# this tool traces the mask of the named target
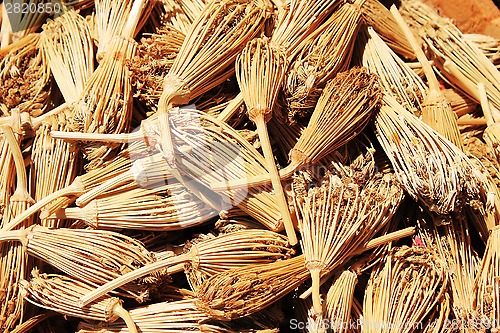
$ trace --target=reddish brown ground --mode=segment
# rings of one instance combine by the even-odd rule
[[[440,11],[440,13],[444,16],[454,19],[456,25],[465,33],[480,33],[500,38],[500,10],[492,0],[424,0],[425,3],[431,4]]]

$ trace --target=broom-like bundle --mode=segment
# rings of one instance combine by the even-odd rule
[[[486,91],[485,86],[482,82],[478,84],[478,91],[480,96],[481,102],[481,107],[485,117],[487,125],[487,127],[484,131],[483,136],[484,141],[490,146],[494,153],[498,161],[500,161],[500,146],[499,148],[500,140],[500,125],[494,121]]]
[[[216,216],[217,212],[202,202],[177,182],[173,183],[155,185],[153,189],[142,188],[133,184],[119,188],[111,193],[107,193],[91,201],[82,208],[76,207],[67,208],[56,212],[55,216],[59,218],[81,220],[94,229],[118,230],[123,229],[133,229],[155,231],[173,231],[193,227],[204,223]]]
[[[423,202],[430,211],[441,215],[445,215],[461,209],[466,203],[470,205],[484,201],[487,189],[485,175],[472,164],[465,154],[454,145],[402,107],[392,96],[386,95],[382,106],[375,119],[375,125],[377,132],[377,137],[384,150],[391,161],[397,176],[402,186],[414,199]]]
[[[369,72],[375,74],[379,77],[379,81],[386,94],[390,94],[403,106],[412,113],[417,115],[421,112],[423,99],[426,99],[426,86],[420,77],[403,61],[397,56],[373,29],[370,26],[367,30],[363,30],[363,37],[367,38],[362,57],[362,62]]]
[[[170,267],[179,267],[179,264],[187,264],[192,269],[197,270],[210,276],[232,269],[238,270],[238,267],[253,265],[265,264],[280,259],[286,258],[291,252],[286,237],[271,231],[263,230],[253,230],[249,229],[221,235],[214,238],[209,238],[203,241],[188,244],[186,253],[175,257],[157,261],[127,274],[96,289],[92,292],[82,297],[81,302],[85,306],[100,296],[124,284],[156,271]]]
[[[1,13],[2,18],[1,22],[0,47],[0,53],[12,43],[18,41],[24,37],[36,31],[42,24],[50,10],[48,4],[50,4],[42,0],[24,0],[20,1],[14,0],[4,0]],[[54,3],[50,3],[51,10],[54,10]]]
[[[207,1],[203,0],[173,0],[175,1],[163,2],[162,4],[164,9],[166,13],[165,18],[171,25],[184,34],[188,34],[192,25],[201,14],[206,6]]]
[[[220,84],[232,75],[233,71],[229,68],[240,51],[244,48],[248,41],[252,39],[262,31],[267,17],[267,2],[259,0],[227,0],[221,1],[215,0],[207,4],[203,11],[192,25],[169,72],[164,79],[163,92],[159,101],[158,108],[160,113],[167,112],[171,106],[187,104],[191,100],[199,96]]]
[[[15,241],[21,242],[27,254],[35,257],[47,263],[74,278],[95,285],[103,284],[137,268],[156,261],[154,255],[146,250],[138,241],[118,233],[109,231],[78,229],[50,229],[35,225],[28,229],[0,232],[0,242]],[[165,273],[161,272],[134,283],[125,285],[119,294],[125,297],[134,298],[140,302],[144,301],[148,296],[149,285],[157,283]]]
[[[185,38],[185,34],[169,25],[164,25],[156,29],[155,33],[142,38],[137,48],[136,54],[133,59],[127,62],[128,67],[131,72],[132,85],[135,90],[134,96],[145,102],[149,108],[155,110],[163,88],[163,81],[164,73],[169,71],[180,49]]]
[[[476,85],[482,81],[485,85],[488,97],[494,107],[493,116],[495,120],[500,120],[500,74],[495,66],[479,49],[476,44],[469,42],[463,35],[459,29],[448,20],[441,17],[429,7],[418,1],[407,1],[402,8],[402,12],[409,21],[416,26],[420,27],[420,33],[432,53],[434,63],[453,85],[456,85],[473,98],[477,102],[481,102]]]
[[[381,98],[381,92],[377,77],[372,74],[368,74],[365,68],[355,67],[348,71],[339,74],[327,84],[320,97],[307,127],[303,130],[299,139],[290,153],[290,164],[279,173],[282,178],[289,178],[298,168],[317,162],[348,142],[364,129]],[[212,188],[216,190],[227,187],[234,188],[261,185],[269,182],[269,178],[262,174],[257,177],[248,177],[234,181],[230,180],[224,183],[213,184]]]
[[[363,306],[363,325],[362,332],[389,332],[393,331],[404,332],[420,332],[424,319],[432,310],[446,289],[447,281],[445,266],[431,249],[423,247],[408,247],[404,246],[400,248],[394,248],[386,259],[385,263],[373,271],[367,286]],[[435,331],[439,332],[442,327],[437,327]]]
[[[432,128],[456,145],[459,148],[463,150],[463,145],[457,122],[457,118],[450,105],[441,91],[440,86],[432,67],[424,53],[418,44],[415,37],[395,6],[393,5],[390,10],[395,19],[412,47],[421,65],[427,79],[427,83],[429,87],[422,108],[422,120]]]
[[[475,102],[463,92],[459,90],[451,89],[445,89],[443,92],[447,101],[449,102],[453,110],[459,118],[467,114],[472,113],[476,109],[478,104]]]
[[[267,39],[253,39],[243,50],[241,54],[237,56],[235,67],[236,75],[247,109],[249,119],[256,125],[268,172],[269,172],[276,202],[288,237],[291,245],[297,244],[297,239],[285,196],[277,168],[268,133],[267,124],[272,115],[272,110],[284,76],[285,75],[286,61],[285,55],[275,48],[270,45]]]
[[[65,199],[57,200],[61,198],[72,198],[80,196],[84,193],[96,187],[106,181],[124,172],[130,168],[131,160],[135,155],[139,158],[143,157],[151,152],[142,141],[132,142],[129,147],[118,154],[115,158],[99,168],[88,172],[76,177],[71,184],[46,196],[21,213],[12,220],[2,226],[2,230],[8,231],[14,228],[28,218],[48,205],[52,203],[51,212],[58,208],[62,206],[53,203],[63,202],[65,204],[69,202]]]
[[[76,102],[84,90],[86,82],[94,71],[94,53],[91,35],[90,28],[86,19],[73,10],[67,10],[60,16],[43,25],[43,31],[40,35],[40,44],[49,67],[54,78],[66,102],[71,103]]]
[[[32,279],[29,281],[24,280],[20,282],[23,298],[34,305],[39,307],[57,312],[67,316],[90,320],[94,320],[108,322],[114,322],[119,318],[123,319],[127,328],[130,333],[138,333],[134,323],[129,313],[122,307],[122,303],[119,298],[108,296],[104,296],[85,308],[80,308],[77,304],[79,297],[92,289],[92,287],[83,282],[65,276],[53,274],[54,275],[40,274],[36,269],[32,271]]]
[[[338,176],[327,172],[320,185],[307,190],[308,186],[294,184],[294,190],[298,187],[294,205],[296,209],[302,240],[301,245],[306,259],[307,267],[311,273],[313,285],[313,302],[314,310],[319,317],[323,313],[320,295],[320,277],[328,273],[345,262],[359,247],[370,240],[389,222],[403,199],[403,192],[392,175],[373,174],[373,160],[367,165],[368,173],[374,177],[365,183],[363,179],[351,178],[347,175]],[[295,182],[304,182],[296,178]]]
[[[484,329],[491,329],[492,333],[500,328],[500,259],[499,255],[500,247],[500,227],[497,226],[491,231],[486,248],[477,277],[474,288],[474,295],[476,295],[476,307],[481,317]]]
[[[22,321],[25,303],[19,295],[19,281],[26,278],[29,270],[28,259],[23,246],[15,243],[8,242],[0,244],[0,329],[3,331],[8,331],[16,325],[19,320]],[[4,214],[1,220],[1,225],[3,226],[12,220],[19,214],[33,204],[33,200],[28,191],[28,185],[24,159],[17,139],[13,131],[10,127],[1,127],[4,138],[9,147],[9,154],[11,154],[15,166],[16,182],[16,187],[14,192],[10,198]],[[18,227],[23,229],[31,225],[32,219],[24,221],[24,223]]]
[[[287,74],[284,86],[284,91],[289,110],[288,121],[295,122],[295,116],[303,118],[308,116],[312,113],[323,88],[337,73],[347,70],[352,54],[356,35],[361,24],[361,16],[360,7],[364,0],[358,0],[353,4],[344,4],[326,21],[305,39],[299,46],[300,51],[294,59]]]
[[[479,319],[477,311],[474,304],[475,297],[474,286],[478,272],[480,259],[473,249],[471,237],[467,228],[467,220],[462,216],[455,216],[451,223],[438,226],[421,217],[418,221],[417,235],[425,248],[434,249],[444,264],[447,273],[451,291],[452,310],[457,320],[467,323]]]
[[[215,275],[206,280],[200,287],[197,292],[198,299],[195,303],[197,307],[206,313],[212,318],[223,320],[230,320],[250,315],[264,308],[278,300],[297,287],[308,278],[309,274],[305,266],[305,259],[303,255],[285,260],[280,260],[274,263],[255,265],[249,265],[244,267],[223,272]]]
[[[365,22],[374,29],[393,51],[407,59],[415,59],[414,51],[405,36],[389,11],[382,3],[377,0],[366,0],[362,6],[362,12]]]
[[[328,0],[324,1],[320,0],[307,1],[303,0],[292,0],[284,6],[279,9],[276,27],[272,34],[271,43],[276,44],[278,48],[282,49],[290,62],[300,50],[300,45],[308,35],[315,31],[330,14],[337,8],[340,3],[338,0]]]
[[[493,64],[500,70],[500,39],[485,35],[479,34],[464,34],[463,37],[469,41],[477,45],[478,47]]]
[[[48,103],[50,91],[50,71],[39,47],[40,34],[30,34],[23,38],[23,43],[14,47],[6,54],[2,58],[0,55],[0,109],[10,110],[17,108],[21,113],[27,112],[32,116],[38,116],[46,110]]]

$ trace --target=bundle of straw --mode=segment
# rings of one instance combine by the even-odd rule
[[[212,318],[226,320],[247,316],[264,308],[278,300],[301,284],[308,278],[309,274],[305,266],[305,259],[302,255],[290,259],[278,261],[274,263],[247,266],[219,273],[206,280],[197,291],[197,297],[196,306]]]
[[[347,70],[352,54],[356,35],[361,24],[361,13],[359,8],[364,0],[358,0],[353,4],[344,4],[337,10],[319,27],[302,42],[299,47],[300,51],[294,59],[290,67],[284,86],[284,91],[289,110],[288,120],[293,123],[295,116],[302,118],[309,116],[312,112],[321,93],[327,82],[333,78],[338,73]]]
[[[100,65],[87,81],[85,88],[79,100],[73,107],[73,116],[69,125],[72,131],[90,133],[120,133],[128,131],[132,113],[132,92],[129,72],[125,64],[127,60],[132,58],[135,52],[136,42],[132,39],[140,16],[143,3],[147,0],[136,0],[124,27],[120,26],[121,34],[110,41],[110,45],[106,47],[106,52]],[[100,165],[114,147],[105,144],[87,143],[83,148],[84,156],[89,160],[88,169],[92,169]]]
[[[463,150],[463,145],[457,122],[457,118],[450,105],[441,91],[440,86],[432,67],[424,53],[418,44],[412,32],[394,5],[393,5],[390,10],[414,51],[421,65],[427,79],[427,83],[429,86],[422,108],[422,120],[432,128],[456,145],[459,148]]]
[[[422,324],[425,318],[431,311],[445,291],[447,283],[447,276],[445,272],[445,266],[431,249],[422,247],[408,247],[404,246],[400,248],[394,248],[386,259],[384,264],[373,271],[367,286],[363,307],[363,332],[387,332],[395,330],[402,332],[419,332],[422,328]],[[436,327],[436,331],[440,331],[441,327]]]
[[[27,254],[35,257],[47,263],[74,278],[92,284],[103,284],[138,268],[155,261],[154,255],[146,250],[141,243],[127,236],[109,231],[74,229],[50,229],[40,226],[33,226],[27,229],[0,232],[0,242],[15,241],[21,242]],[[155,275],[124,286],[119,294],[125,297],[131,297],[141,302],[148,298],[148,288],[160,281],[164,272],[160,272]]]
[[[365,68],[355,67],[346,72],[340,73],[331,81],[327,84],[320,97],[307,127],[303,130],[299,139],[290,153],[290,164],[284,169],[280,170],[280,176],[287,179],[298,169],[309,164],[314,164],[348,142],[364,129],[381,98],[381,93],[377,77],[372,74],[368,74]],[[234,188],[258,185],[268,183],[270,179],[262,174],[258,177],[249,177],[245,179],[212,185],[212,188],[218,190],[225,187]]]
[[[123,229],[133,229],[155,231],[175,231],[200,225],[215,217],[218,213],[202,202],[177,182],[155,185],[153,189],[143,188],[133,185],[120,187],[111,193],[107,193],[92,200],[82,208],[76,207],[67,208],[56,212],[55,216],[59,218],[81,220],[94,229],[118,230]]]
[[[59,199],[62,198],[72,198],[77,197],[106,181],[122,173],[130,168],[131,158],[137,157],[138,158],[143,157],[142,155],[150,154],[151,152],[142,141],[132,142],[129,147],[118,154],[115,158],[99,168],[88,172],[76,177],[71,184],[46,196],[21,213],[12,220],[2,226],[2,230],[10,230],[14,228],[25,220],[29,218],[46,206],[52,203],[51,212],[58,208],[64,207],[68,203],[67,199]],[[62,202],[62,206],[59,204]]]
[[[443,92],[447,101],[449,102],[453,110],[459,118],[467,114],[472,113],[476,109],[478,104],[475,102],[463,92],[459,90],[451,89],[445,89]]]
[[[260,0],[227,0],[221,1],[215,0],[207,4],[203,11],[192,25],[169,72],[164,79],[163,92],[159,101],[158,108],[160,113],[166,112],[174,105],[182,105],[199,96],[221,83],[231,76],[233,72],[229,67],[233,64],[237,55],[245,46],[247,42],[257,36],[263,29],[267,14],[267,4]]]
[[[247,109],[249,119],[256,125],[267,168],[270,175],[275,199],[284,224],[285,229],[291,245],[297,244],[297,240],[292,220],[279,175],[271,145],[266,124],[272,115],[272,110],[285,73],[286,63],[286,59],[283,53],[270,45],[267,39],[253,39],[245,48],[237,58],[235,67],[236,75]]]
[[[458,86],[478,103],[480,99],[476,85],[482,81],[485,85],[488,97],[494,107],[493,116],[495,120],[500,120],[500,74],[495,66],[479,49],[477,45],[464,38],[462,32],[450,21],[439,16],[433,9],[418,1],[408,1],[401,7],[402,12],[411,24],[420,28],[420,33],[431,51],[434,63],[453,85]]]
[[[38,116],[44,112],[47,108],[50,91],[50,72],[42,53],[39,48],[40,34],[30,34],[23,38],[21,45],[15,44],[9,52],[2,57],[0,55],[0,109],[6,108],[8,110],[18,108],[20,112],[27,112],[32,116]]]
[[[399,181],[406,191],[416,200],[420,200],[432,212],[444,215],[460,210],[466,203],[470,205],[483,202],[487,191],[486,178],[482,171],[476,168],[462,151],[402,107],[393,97],[386,95],[382,106],[375,119],[375,125],[377,132],[377,137],[384,150],[391,161]]]
[[[32,278],[29,282],[25,280],[20,282],[22,290],[23,298],[29,302],[39,307],[54,311],[64,315],[89,320],[94,320],[108,322],[114,322],[119,318],[123,319],[129,332],[132,333],[138,333],[131,315],[121,306],[122,302],[117,297],[104,296],[97,300],[92,304],[85,308],[80,308],[77,304],[80,296],[88,292],[92,287],[83,282],[64,276],[53,274],[49,275],[45,274],[40,274],[36,269],[32,271]]]
[[[124,284],[161,269],[177,267],[168,271],[172,271],[178,269],[182,270],[182,264],[188,264],[187,270],[194,269],[211,276],[219,273],[223,274],[228,270],[233,269],[237,270],[242,266],[264,264],[285,258],[289,255],[290,251],[286,237],[270,231],[248,229],[222,235],[192,244],[188,244],[186,253],[175,257],[157,261],[149,265],[144,266],[120,277],[98,288],[81,299],[82,304],[88,304],[98,297]]]
[[[426,98],[426,86],[420,77],[403,61],[397,56],[373,29],[370,27],[366,30],[362,30],[363,34],[362,36],[367,39],[364,45],[364,49],[362,57],[362,62],[369,72],[375,74],[379,77],[379,81],[386,94],[390,94],[403,106],[412,113],[417,115],[421,112],[423,100]]]
[[[500,146],[499,148],[500,140],[500,125],[494,121],[492,113],[484,84],[482,82],[478,84],[478,90],[480,97],[481,103],[481,107],[487,123],[487,127],[484,131],[483,136],[484,141],[490,146],[494,153],[498,161],[500,161]]]
[[[365,22],[375,30],[393,51],[401,55],[407,59],[415,59],[414,51],[405,36],[389,11],[382,3],[377,0],[366,0],[362,7],[362,12]]]
[[[492,333],[500,328],[500,283],[499,279],[500,273],[499,255],[500,243],[500,227],[496,227],[491,231],[486,248],[477,277],[474,288],[474,295],[476,295],[476,302],[477,310],[481,316],[484,329],[491,329]]]
[[[162,4],[165,11],[165,16],[164,20],[168,21],[171,25],[184,34],[188,33],[192,25],[201,14],[206,6],[207,1],[203,0],[173,0],[175,1],[163,2]]]
[[[301,243],[307,266],[311,273],[313,286],[313,302],[314,310],[318,316],[323,313],[320,295],[320,277],[328,273],[345,262],[358,247],[369,241],[389,222],[403,199],[403,192],[396,180],[394,175],[373,174],[373,170],[367,172],[373,177],[365,183],[363,179],[340,177],[328,172],[318,187],[296,193],[294,205],[296,209],[302,239]],[[373,168],[373,161],[369,161],[367,169]],[[310,187],[302,185],[300,189]]]
[[[12,0],[4,0],[1,13],[2,18],[1,23],[0,55],[2,53],[2,49],[6,49],[11,44],[36,31],[41,26],[47,15],[48,10],[45,10],[45,6],[46,2],[42,0],[24,0],[20,1]],[[43,10],[38,10],[41,6],[43,6]],[[36,7],[36,11],[32,9]],[[27,8],[29,10],[22,10]]]
[[[329,327],[331,331],[341,333],[348,332],[350,322],[352,321],[351,317],[351,313],[353,305],[354,293],[355,286],[358,278],[356,273],[350,270],[344,270],[330,287],[326,295],[325,302],[325,318],[329,320]]]
[[[464,34],[463,37],[469,41],[477,45],[479,48],[494,65],[500,70],[500,39],[489,36],[480,34]]]
[[[137,48],[136,54],[133,59],[127,62],[128,67],[131,72],[132,85],[135,91],[134,97],[137,97],[151,108],[155,109],[162,92],[163,86],[163,79],[164,73],[169,71],[176,57],[185,38],[185,34],[169,25],[163,25],[157,29],[155,33],[142,38]]]
[[[455,216],[452,222],[439,226],[429,221],[424,217],[418,219],[417,235],[425,248],[434,249],[444,264],[447,273],[451,291],[451,303],[454,316],[460,321],[469,323],[480,318],[474,304],[476,296],[474,286],[479,268],[480,260],[477,254],[473,249],[471,236],[467,226],[466,219],[462,216]]]
[[[20,244],[9,242],[0,244],[0,298],[1,302],[0,311],[0,329],[3,331],[8,331],[15,326],[18,321],[22,320],[25,303],[19,295],[19,281],[26,278],[29,270],[28,259],[24,247]],[[7,224],[23,211],[33,204],[33,200],[28,191],[28,185],[24,159],[17,139],[10,127],[1,127],[5,140],[9,147],[9,154],[11,154],[15,165],[16,181],[16,186],[15,191],[10,198],[9,202],[1,221],[2,226]],[[30,218],[18,227],[22,229],[14,232],[23,232],[23,229],[31,225],[32,221]]]

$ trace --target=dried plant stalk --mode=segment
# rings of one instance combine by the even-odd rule
[[[313,287],[313,304],[316,315],[321,316],[323,312],[320,295],[320,277],[328,273],[345,262],[362,245],[370,240],[389,222],[403,198],[403,192],[397,183],[394,175],[374,174],[372,159],[363,168],[373,178],[365,183],[361,180],[344,175],[339,177],[328,172],[318,187],[307,190],[308,186],[307,182],[298,178],[294,180],[295,204],[299,226],[302,237],[301,245],[306,259],[307,267],[311,272]]]
[[[300,50],[300,46],[304,39],[319,27],[325,18],[326,18],[337,8],[340,3],[338,0],[329,0],[325,1],[317,0],[310,1],[298,0],[291,0],[286,6],[279,8],[277,23],[272,35],[271,42],[283,50],[289,60],[292,60]]]
[[[303,255],[286,260],[281,260],[274,263],[247,266],[223,272],[215,275],[208,279],[202,284],[197,292],[198,299],[195,303],[197,307],[205,312],[212,318],[223,320],[230,320],[250,315],[264,308],[278,300],[304,282],[309,275],[305,265],[305,259]]]
[[[0,244],[0,329],[3,331],[9,331],[16,326],[19,321],[22,323],[25,303],[19,293],[19,284],[20,280],[25,279],[30,269],[27,256],[24,247],[20,244],[9,242]],[[22,154],[18,140],[10,127],[1,127],[3,133],[15,166],[16,182],[16,188],[9,201],[1,220],[2,226],[8,223],[23,211],[33,204],[33,200],[28,191],[28,187],[26,171]],[[33,219],[29,219],[17,227],[21,228],[20,232],[31,225]]]
[[[232,70],[228,68],[234,61],[238,53],[243,49],[247,42],[257,36],[262,31],[266,17],[267,4],[263,1],[257,0],[225,0],[223,1],[211,1],[204,9],[190,28],[176,58],[164,80],[163,92],[158,105],[159,113],[167,112],[172,105],[182,105],[199,96],[216,86],[220,84],[232,75]]]
[[[477,204],[482,205],[487,191],[486,178],[482,171],[475,167],[461,150],[402,107],[393,97],[386,95],[382,106],[376,116],[375,126],[377,131],[377,137],[393,166],[400,182],[407,192],[416,200],[420,200],[432,212],[443,215],[458,211],[467,204],[472,205]]]
[[[27,229],[0,232],[0,241],[20,241],[28,254],[35,257],[47,263],[74,278],[94,285],[103,284],[134,269],[155,261],[154,255],[146,250],[139,242],[129,237],[114,232],[108,231],[77,229],[50,229],[40,226],[33,226]],[[162,279],[163,271],[153,276],[148,277],[137,282],[125,285],[118,294],[126,297],[131,297],[141,302],[148,298],[148,288]]]
[[[216,216],[217,212],[202,202],[177,182],[154,184],[152,188],[142,188],[134,184],[124,185],[109,193],[105,193],[94,199],[81,208],[73,207],[58,211],[55,216],[60,218],[81,220],[94,229],[118,230],[123,229],[133,229],[155,231],[174,231],[201,225]]]
[[[291,63],[283,89],[289,110],[288,121],[295,122],[295,117],[305,118],[312,113],[320,95],[327,82],[334,78],[337,73],[347,70],[350,62],[354,46],[355,38],[361,24],[360,4],[365,0],[358,0],[353,4],[345,3],[337,10],[320,26],[303,41],[298,48],[300,51]]]
[[[483,138],[487,144],[491,147],[498,161],[500,161],[500,146],[499,148],[500,140],[500,125],[494,121],[486,91],[485,86],[482,82],[478,84],[478,90],[480,97],[482,110],[484,114],[486,121],[487,125],[488,125],[483,134]]]
[[[459,90],[451,89],[445,89],[443,92],[447,101],[450,103],[453,110],[459,118],[467,114],[472,113],[476,109],[478,104],[471,99],[464,93]]]
[[[33,117],[38,116],[44,112],[47,108],[50,91],[50,71],[39,47],[40,34],[30,34],[23,38],[23,43],[13,48],[6,54],[2,58],[0,55],[0,109],[10,110],[17,108],[21,113],[27,112]]]
[[[343,333],[349,331],[349,323],[352,322],[351,315],[351,311],[353,306],[354,290],[357,283],[357,275],[355,272],[348,270],[344,270],[331,286],[329,289],[325,299],[325,316],[329,321],[330,331],[333,332]]]
[[[460,30],[450,21],[439,16],[436,12],[426,5],[418,1],[408,1],[401,7],[402,12],[411,24],[419,28],[420,34],[427,44],[431,52],[435,65],[439,68],[443,75],[447,77],[450,82],[459,87],[477,102],[481,101],[480,100],[477,88],[478,82],[484,82],[488,97],[494,107],[493,116],[495,120],[500,120],[500,74],[497,69],[493,64],[479,49],[476,44],[470,42],[465,38]]]
[[[500,39],[496,38],[487,35],[477,34],[463,34],[463,37],[469,41],[477,45],[478,47],[493,64],[500,70]]]
[[[366,0],[362,7],[362,11],[363,17],[367,24],[373,28],[394,52],[408,59],[415,59],[414,51],[405,36],[389,11],[382,3],[377,0]]]
[[[477,309],[482,318],[483,329],[490,329],[493,331],[500,329],[500,283],[499,279],[500,273],[499,252],[500,246],[500,227],[496,227],[492,231],[490,235],[477,277],[473,293],[476,297]]]
[[[40,35],[40,44],[49,67],[60,90],[66,102],[70,103],[76,102],[84,90],[86,82],[94,71],[93,45],[89,25],[85,18],[81,16],[74,10],[67,10],[61,15],[43,25],[43,31]]]
[[[202,0],[173,0],[175,1],[163,2],[163,6],[166,12],[166,19],[171,25],[184,34],[188,34],[192,25],[196,20],[202,13],[208,1]]]
[[[440,85],[432,68],[426,56],[418,44],[415,37],[395,6],[391,6],[391,12],[413,49],[421,65],[427,79],[427,83],[429,87],[422,109],[422,120],[427,124],[453,143],[463,151],[463,145],[457,122],[457,118],[450,105],[441,91]]]
[[[76,177],[72,183],[66,187],[51,193],[21,213],[12,220],[2,226],[2,230],[6,231],[11,230],[24,221],[43,208],[52,203],[60,201],[59,202],[67,203],[67,199],[60,199],[65,197],[68,198],[77,197],[106,181],[122,173],[130,168],[131,160],[135,155],[139,158],[144,156],[140,156],[152,153],[141,140],[133,143],[126,149],[125,149],[112,160],[101,167],[88,172]],[[52,209],[62,208],[55,205]]]
[[[421,111],[423,101],[426,97],[426,86],[420,77],[403,61],[397,56],[373,29],[370,26],[367,30],[367,36],[362,36],[367,38],[364,51],[362,57],[362,62],[369,72],[376,74],[379,78],[380,85],[383,87],[385,93],[390,94],[403,106],[408,110],[414,114],[419,115]],[[363,30],[363,34],[366,34],[366,30]]]
[[[446,289],[447,277],[444,264],[438,258],[432,250],[422,247],[404,247],[393,249],[383,265],[374,270],[368,284],[365,295],[363,307],[363,327],[362,332],[388,332],[395,330],[402,332],[419,332],[426,315],[430,313]],[[437,327],[438,332],[442,327]]]
[[[272,115],[272,110],[283,79],[285,74],[286,62],[285,55],[275,48],[270,45],[268,39],[254,39],[244,48],[242,52],[237,58],[235,67],[236,75],[247,109],[249,119],[255,123],[258,133],[268,172],[269,172],[276,202],[288,237],[292,246],[298,243],[297,239],[285,196],[277,168],[268,133],[267,124]]]
[[[254,265],[265,264],[276,260],[285,258],[289,253],[288,240],[283,236],[267,230],[243,230],[223,235],[188,245],[189,250],[184,254],[171,258],[160,260],[150,265],[146,265],[98,288],[81,298],[82,305],[88,304],[102,295],[124,284],[156,271],[170,267],[177,266],[184,263],[189,265],[187,269],[191,269],[199,271],[209,276],[224,272],[230,269],[237,269],[244,266],[253,264]]]
[[[27,301],[39,307],[54,311],[62,314],[68,316],[90,320],[95,320],[107,322],[114,322],[119,318],[123,319],[129,332],[132,333],[138,333],[131,315],[122,307],[122,301],[116,297],[104,296],[94,302],[94,303],[83,309],[77,305],[80,296],[90,291],[92,287],[83,282],[72,279],[66,276],[56,275],[39,274],[38,270],[32,270],[32,278],[29,282],[25,280],[20,282],[23,296]]]

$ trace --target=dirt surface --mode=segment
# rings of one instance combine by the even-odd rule
[[[432,5],[439,10],[442,15],[453,19],[456,25],[465,33],[479,33],[489,35],[493,37],[500,38],[500,10],[492,0],[424,0],[424,2]]]

